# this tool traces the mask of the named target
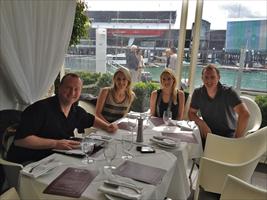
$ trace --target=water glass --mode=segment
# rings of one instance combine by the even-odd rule
[[[165,124],[166,126],[167,124],[167,126],[171,124],[172,118],[172,112],[170,111],[164,111],[163,116],[163,120]]]
[[[117,152],[117,145],[116,143],[106,142],[104,144],[104,156],[107,163],[107,165],[103,167],[106,169],[116,169],[116,167],[111,165],[113,159],[114,160],[116,156]]]
[[[87,137],[84,137],[80,145],[81,145],[82,152],[85,154],[85,158],[81,161],[85,164],[89,164],[94,162],[94,159],[93,158],[89,158],[89,155],[87,154],[91,154],[93,152],[95,143],[94,142],[91,138]]]
[[[128,121],[128,126],[130,130],[130,133],[134,135],[134,130],[136,129],[137,123],[137,119],[136,118],[132,118],[128,117],[127,120],[128,120],[127,123]]]
[[[129,151],[132,149],[133,145],[133,133],[126,133],[124,134],[123,134],[121,139],[122,147],[123,154],[122,159],[128,160],[129,159],[133,158],[133,157],[130,153]]]

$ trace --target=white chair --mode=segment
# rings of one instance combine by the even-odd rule
[[[8,187],[15,187],[17,189],[19,177],[20,170],[24,167],[20,164],[16,163],[7,161],[0,157],[0,165],[4,166],[3,167],[4,173],[7,181]]]
[[[249,181],[260,159],[266,150],[267,146],[267,126],[257,131],[242,138],[229,138],[223,137],[209,133],[207,137],[205,149],[204,154],[200,161],[200,165],[198,178],[195,192],[194,199],[198,199],[199,189],[200,185],[205,191],[210,192],[217,193],[221,193],[222,188],[227,174],[233,175],[245,181]]]
[[[1,193],[0,199],[3,200],[20,200],[20,198],[15,188],[13,187],[11,188],[2,194]]]
[[[95,106],[94,105],[83,100],[79,100],[79,104],[77,104],[89,113],[93,114],[94,116],[95,114]]]
[[[238,178],[228,174],[223,187],[221,194],[220,200],[230,200],[228,199],[235,200],[260,200],[266,200],[267,198],[267,190],[261,189],[246,182]]]
[[[252,99],[248,97],[244,96],[240,96],[241,99],[243,103],[245,103],[250,113],[250,116],[247,127],[245,131],[247,134],[251,133],[259,129],[261,125],[262,121],[262,116],[261,111],[257,103]]]

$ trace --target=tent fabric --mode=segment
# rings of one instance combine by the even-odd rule
[[[0,110],[5,109],[23,109],[28,105],[42,98],[52,84],[60,70],[61,66],[63,65],[65,53],[67,50],[72,31],[75,14],[76,0],[45,0],[13,0],[11,1],[1,1],[0,4],[0,103]]]

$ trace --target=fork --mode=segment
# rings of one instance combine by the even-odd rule
[[[55,159],[56,158],[52,158],[47,161],[43,163],[44,162],[41,162],[34,166],[29,170],[29,173],[32,173],[34,169],[43,164],[44,165],[46,165],[54,161]]]

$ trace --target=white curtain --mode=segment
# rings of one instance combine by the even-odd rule
[[[66,50],[67,50],[72,31],[75,13],[76,1],[72,0],[0,0],[0,110],[10,108],[22,108],[42,98],[52,84],[60,70],[63,63]]]

